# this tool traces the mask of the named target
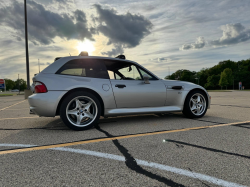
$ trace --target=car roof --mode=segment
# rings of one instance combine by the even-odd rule
[[[55,61],[41,72],[42,73],[54,73],[61,67],[66,63],[71,60],[78,59],[98,59],[118,61],[127,62],[134,64],[139,65],[139,64],[133,61],[117,58],[106,57],[96,56],[70,56],[66,57],[63,57]]]

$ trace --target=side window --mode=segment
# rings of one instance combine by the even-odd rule
[[[103,60],[104,63],[108,71],[108,72],[110,79],[121,80],[141,80],[143,79],[143,75],[147,74],[149,76],[149,80],[159,80],[156,77],[146,70],[144,70],[138,66],[132,63],[120,60]]]
[[[121,78],[116,72],[115,74],[115,79],[117,80],[121,80]]]
[[[139,70],[143,78],[144,75],[148,75],[150,81],[151,80],[159,80],[157,79],[149,74],[150,73],[145,72],[145,71],[138,67]]]
[[[75,59],[77,60],[72,60],[63,65],[56,73],[57,74],[67,75],[78,76],[87,77],[98,78],[109,79],[109,76],[105,66],[102,61],[94,59]]]
[[[86,68],[81,67],[81,63],[82,62],[78,61],[73,60],[75,61],[70,61],[65,64],[65,65],[60,68],[59,72],[56,73],[66,75],[83,76],[86,76],[85,69]]]
[[[86,76],[85,69],[79,68],[73,68],[71,69],[67,69],[61,72],[60,74],[69,75],[82,76]]]
[[[110,79],[115,79],[114,72],[113,71],[109,71],[108,69],[108,72]]]
[[[108,70],[109,77],[110,79],[121,80],[121,78],[118,74],[113,72],[113,71]]]
[[[141,76],[136,67],[137,66],[132,65],[131,66],[123,68],[118,70],[125,78],[125,80],[142,80]]]

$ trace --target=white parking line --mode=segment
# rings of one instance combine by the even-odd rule
[[[236,183],[230,182],[220,179],[206,175],[182,169],[169,166],[143,160],[137,159],[135,159],[138,165],[141,165],[158,169],[163,170],[185,176],[197,179],[211,183],[218,185],[220,185],[226,187],[247,187]],[[117,155],[99,152],[87,150],[78,149],[66,148],[62,147],[58,147],[56,148],[51,148],[52,150],[56,150],[70,152],[81,154],[89,155],[114,160],[121,161],[125,162],[125,157]],[[0,146],[9,147],[32,147],[37,145],[16,144],[0,144]]]

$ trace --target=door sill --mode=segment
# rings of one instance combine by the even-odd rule
[[[109,109],[105,109],[105,117],[108,116],[113,116],[128,115],[141,114],[154,113],[158,113],[171,112],[182,111],[182,107],[178,106],[163,106],[161,107],[152,107],[134,108],[123,108]]]

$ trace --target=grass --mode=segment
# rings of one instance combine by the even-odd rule
[[[233,92],[230,90],[206,90],[209,92]]]
[[[0,94],[0,97],[11,96],[15,95],[13,94]]]

